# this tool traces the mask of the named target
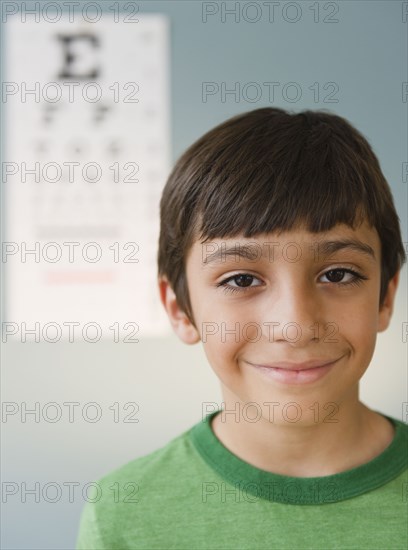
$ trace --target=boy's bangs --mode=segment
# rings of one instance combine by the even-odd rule
[[[287,231],[301,225],[311,232],[320,232],[329,230],[338,223],[344,223],[354,228],[364,220],[374,227],[375,220],[381,219],[380,205],[375,202],[376,193],[370,192],[367,182],[372,181],[363,162],[357,156],[350,163],[350,151],[346,153],[332,140],[328,139],[314,144],[304,142],[296,157],[292,150],[281,151],[276,162],[273,153],[266,150],[255,166],[245,151],[245,146],[238,151],[228,151],[215,162],[210,161],[200,186],[201,192],[196,199],[198,216],[196,224],[201,241],[216,238],[226,238],[241,235],[248,238],[264,233]],[[239,164],[227,160],[239,156]],[[253,143],[247,149],[253,151]]]

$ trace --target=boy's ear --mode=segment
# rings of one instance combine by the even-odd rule
[[[186,314],[179,306],[174,292],[165,276],[158,278],[159,293],[161,301],[166,311],[174,331],[183,342],[187,344],[195,344],[201,340],[199,333]]]
[[[389,325],[392,316],[394,303],[396,292],[398,286],[400,271],[397,271],[393,278],[389,282],[387,292],[382,306],[379,311],[378,326],[377,332],[381,332],[387,329]]]

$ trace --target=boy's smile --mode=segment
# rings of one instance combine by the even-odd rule
[[[358,399],[358,384],[373,356],[377,333],[387,328],[392,312],[394,295],[398,281],[398,274],[391,280],[383,308],[379,308],[381,265],[381,244],[376,230],[364,223],[355,230],[341,223],[325,233],[310,233],[301,228],[279,234],[266,234],[251,238],[215,239],[206,243],[195,242],[187,256],[186,273],[195,328],[167,294],[168,311],[174,328],[183,341],[193,344],[201,339],[208,360],[223,386],[224,397],[236,402],[253,403],[262,411],[262,417],[270,419],[271,403],[279,410],[289,403],[294,403],[309,415],[302,414],[302,424],[316,419],[311,407],[357,403]]]

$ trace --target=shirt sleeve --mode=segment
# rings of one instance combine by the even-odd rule
[[[90,502],[87,502],[84,507],[81,516],[78,535],[76,545],[76,550],[104,550],[108,548],[104,543],[102,539],[99,527],[95,504]]]

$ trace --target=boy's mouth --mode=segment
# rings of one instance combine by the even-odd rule
[[[327,358],[323,359],[313,359],[302,363],[282,362],[278,362],[266,365],[264,364],[254,364],[247,361],[248,364],[258,370],[264,376],[279,382],[293,384],[314,382],[323,377],[341,357],[336,359]]]
[[[256,364],[255,366],[270,368],[299,371],[317,368],[323,367],[333,363],[340,358],[335,359],[329,358],[325,358],[323,359],[315,359],[297,363],[293,362],[285,362],[287,361],[279,362],[275,362],[271,364],[266,365],[262,364]]]

